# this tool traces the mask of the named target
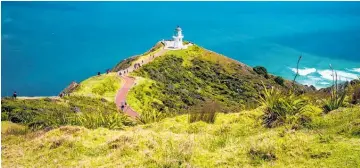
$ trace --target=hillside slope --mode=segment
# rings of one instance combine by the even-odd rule
[[[221,55],[207,50],[196,45],[183,50],[174,50],[168,51],[162,56],[150,63],[133,72],[131,75],[135,77],[141,77],[137,84],[130,92],[128,96],[128,102],[136,111],[140,112],[150,109],[155,109],[161,112],[172,113],[184,112],[188,109],[207,100],[216,100],[221,106],[223,112],[237,111],[241,109],[256,107],[258,104],[256,100],[262,87],[262,81],[267,87],[274,86],[280,88],[285,89],[290,87],[290,82],[285,80],[283,84],[275,81],[276,77],[268,74],[259,74],[250,67],[244,64]]]
[[[359,105],[352,108],[342,108],[325,115],[316,115],[313,122],[304,129],[294,131],[286,126],[270,129],[263,127],[261,123],[262,109],[259,109],[230,114],[219,114],[214,124],[209,124],[202,122],[188,123],[188,115],[183,115],[166,119],[160,122],[132,127],[119,131],[102,128],[90,130],[83,127],[71,126],[64,126],[47,132],[43,130],[32,132],[26,131],[25,127],[7,122],[2,122],[2,167],[41,167],[45,165],[49,167],[149,167],[269,167],[326,167],[330,168],[347,167],[352,168],[360,166],[360,114]]]

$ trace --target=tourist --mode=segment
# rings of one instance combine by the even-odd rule
[[[16,90],[13,94],[13,98],[16,99],[17,97],[17,95]]]
[[[124,103],[126,107],[127,105],[126,101],[125,103]]]
[[[142,59],[142,63],[143,65],[143,61]]]
[[[124,109],[124,105],[122,103],[121,108],[122,112]]]
[[[111,70],[107,69],[106,73],[109,74],[109,71]]]
[[[100,72],[98,72],[98,76],[100,76]]]
[[[120,77],[122,74],[120,71],[119,73]]]

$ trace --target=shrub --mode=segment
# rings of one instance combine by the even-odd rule
[[[273,80],[276,82],[276,83],[282,86],[284,86],[284,79],[282,77],[278,76]]]
[[[353,87],[351,84],[349,90],[351,98],[350,103],[355,104],[356,104],[360,103],[360,81],[359,83],[355,83]],[[355,82],[357,82],[356,80]]]
[[[214,101],[210,101],[208,100],[204,103],[193,108],[189,114],[189,122],[191,123],[199,121],[203,121],[207,123],[214,123],[216,118],[216,113],[219,109],[219,104]]]
[[[265,77],[266,78],[270,77],[268,75],[267,69],[265,67],[259,66],[254,67],[253,69],[256,73]]]
[[[282,125],[286,123],[291,124],[294,126],[298,127],[299,123],[301,125],[311,120],[304,115],[308,108],[308,102],[303,98],[296,95],[292,93],[286,94],[276,89],[272,88],[269,91],[264,85],[264,90],[260,98],[259,102],[263,105],[265,109],[264,108],[263,122],[265,126],[270,128]]]

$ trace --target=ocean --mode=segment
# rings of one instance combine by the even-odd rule
[[[73,81],[79,82],[97,73],[113,67],[120,61],[131,56],[145,52],[149,49],[158,41],[171,38],[174,28],[178,25],[183,29],[184,39],[252,66],[265,66],[269,72],[293,80],[297,60],[299,56],[303,55],[300,65],[300,75],[298,82],[320,88],[330,86],[332,78],[329,63],[337,71],[342,81],[354,79],[360,77],[360,2],[1,2],[1,96],[11,95],[15,91],[21,96],[47,96],[56,95],[64,88]]]

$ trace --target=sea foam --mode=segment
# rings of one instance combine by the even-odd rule
[[[343,71],[336,71],[338,78],[339,81],[349,81],[355,79],[359,78],[358,77],[358,75],[356,74]],[[333,80],[332,72],[333,74],[332,70],[326,69],[328,70],[319,70],[316,72],[320,74],[322,78],[329,80]]]
[[[351,70],[351,71],[360,73],[360,68],[354,68],[352,69]]]
[[[306,68],[306,67],[303,69],[298,69],[298,71],[299,75],[304,76],[305,76],[312,73],[316,72],[316,69],[314,68]],[[290,68],[295,74],[297,71],[297,69],[295,68]]]

